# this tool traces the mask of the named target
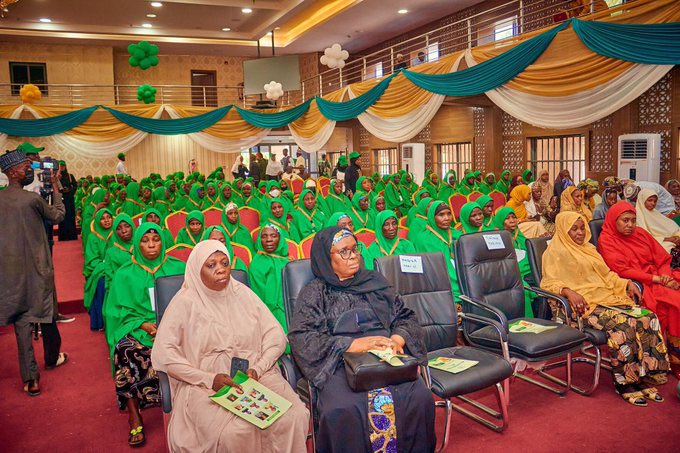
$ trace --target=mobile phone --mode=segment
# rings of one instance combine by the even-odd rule
[[[239,370],[245,374],[249,368],[249,360],[237,357],[233,357],[231,363],[231,367],[230,376],[233,378]]]

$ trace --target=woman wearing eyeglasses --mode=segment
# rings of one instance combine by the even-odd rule
[[[365,352],[369,350],[390,348],[396,353],[404,352],[425,363],[426,357],[424,333],[413,312],[406,308],[382,275],[361,267],[360,251],[355,236],[348,230],[333,226],[322,230],[315,236],[311,252],[311,266],[315,278],[300,292],[289,329],[289,339],[294,359],[317,392],[316,408],[319,422],[316,438],[317,451],[333,452],[337,451],[360,452],[387,451],[432,452],[435,446],[434,424],[434,403],[431,393],[421,379],[365,392],[355,392],[349,387],[343,361],[343,352]]]

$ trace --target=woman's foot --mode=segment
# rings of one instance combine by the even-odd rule
[[[645,383],[640,384],[641,392],[644,396],[645,399],[656,402],[660,403],[664,401],[664,399],[658,392],[656,388]]]
[[[130,430],[128,440],[128,444],[132,447],[138,447],[144,444],[146,439],[143,430],[143,421],[141,415],[137,409],[136,405],[132,405],[136,407],[132,408],[128,407],[129,417],[128,424],[129,422]]]
[[[630,404],[641,407],[647,406],[644,394],[640,391],[638,387],[632,384],[624,385],[616,384],[615,387],[617,392],[624,400]]]
[[[32,397],[37,396],[40,394],[39,379],[35,379],[29,381],[25,383],[23,390],[30,396]]]

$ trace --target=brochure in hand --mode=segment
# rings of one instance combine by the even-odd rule
[[[555,328],[558,326],[545,326],[533,323],[529,321],[523,320],[518,321],[514,322],[509,325],[509,331],[513,333],[531,333],[538,334]]]
[[[403,366],[404,364],[400,357],[408,357],[405,355],[394,354],[390,348],[383,350],[369,350],[368,352],[376,356],[382,360],[393,366]]]
[[[650,310],[637,306],[627,309],[611,306],[605,307],[601,307],[605,309],[610,309],[636,318],[640,318],[649,315]]]
[[[209,398],[217,404],[261,429],[267,429],[290,408],[292,404],[282,397],[240,371],[238,371],[232,381],[241,386],[242,392],[230,386],[225,386]]]
[[[459,373],[473,367],[479,363],[478,361],[463,359],[455,358],[451,358],[439,357],[428,360],[429,367],[455,374]]]

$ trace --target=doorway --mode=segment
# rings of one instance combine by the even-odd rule
[[[191,78],[192,106],[217,107],[217,90],[216,86],[217,82],[216,71],[200,70],[191,70]]]

